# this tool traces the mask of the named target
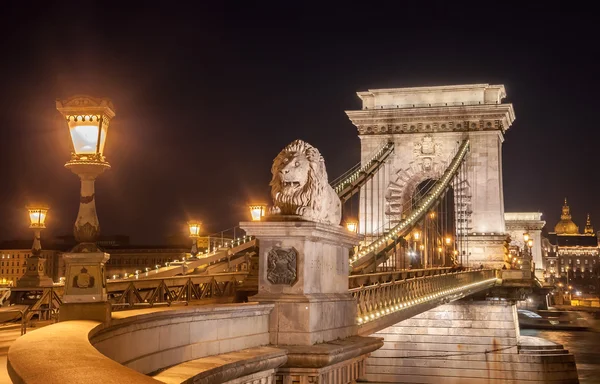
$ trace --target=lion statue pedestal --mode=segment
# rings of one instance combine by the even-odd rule
[[[272,169],[271,193],[274,205],[263,221],[239,223],[247,235],[256,236],[260,244],[259,261],[258,294],[249,298],[254,301],[275,304],[269,319],[270,344],[275,345],[285,345],[288,352],[288,362],[282,367],[278,367],[274,377],[276,382],[355,383],[365,372],[366,359],[370,353],[383,345],[382,338],[358,337],[356,321],[357,313],[355,299],[348,293],[349,257],[350,249],[359,242],[359,236],[339,225],[341,220],[341,202],[327,181],[324,160],[317,149],[300,140],[296,140],[281,151],[274,161]],[[319,343],[318,348],[307,347]]]
[[[240,223],[241,228],[249,235],[256,236],[260,243],[258,294],[250,299],[277,304],[271,316],[271,343],[287,345],[311,345],[356,335],[356,303],[348,292],[349,250],[360,241],[358,236],[339,225],[341,220],[341,202],[334,190],[328,183],[324,160],[319,151],[304,141],[296,140],[284,148],[274,160],[272,168],[271,194],[273,199],[273,206],[265,221]]]
[[[349,262],[349,251],[358,241],[358,236],[342,227],[307,221],[240,222],[241,228],[258,239],[260,244],[258,290],[258,294],[250,298],[251,301],[276,304],[270,319],[270,344],[289,345],[311,345],[356,335],[356,301],[348,292]]]

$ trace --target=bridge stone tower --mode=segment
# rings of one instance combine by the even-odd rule
[[[458,146],[465,139],[470,139],[470,150],[461,182],[454,185],[455,205],[455,217],[462,222],[456,225],[463,239],[458,248],[464,263],[501,268],[504,259],[503,244],[506,237],[505,232],[502,174],[502,145],[504,134],[515,119],[512,103],[501,103],[506,95],[504,85],[474,84],[464,85],[368,90],[357,93],[363,103],[362,110],[346,112],[353,124],[357,127],[361,144],[361,161],[366,162],[385,142],[394,141],[395,150],[385,167],[384,174],[365,185],[360,194],[360,233],[380,235],[383,228],[393,227],[409,209],[413,195],[418,185],[425,180],[439,178],[451,161]]]

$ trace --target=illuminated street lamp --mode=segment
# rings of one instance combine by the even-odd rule
[[[17,288],[36,287],[45,287],[53,285],[52,279],[45,274],[45,265],[46,261],[41,255],[41,230],[46,228],[45,222],[49,208],[43,205],[32,205],[27,207],[30,224],[29,228],[34,230],[34,238],[32,246],[31,255],[26,261],[27,265],[26,273],[17,283]]]
[[[261,221],[263,216],[265,216],[266,208],[266,204],[250,204],[249,207],[252,221]]]
[[[354,219],[349,219],[345,222],[347,230],[353,233],[357,233],[358,227],[358,222]]]
[[[79,209],[74,227],[74,236],[78,244],[70,252],[63,255],[66,266],[66,283],[59,315],[59,321],[72,320],[94,320],[109,323],[111,310],[107,295],[106,286],[105,265],[110,256],[98,248],[96,242],[101,232],[96,210],[94,181],[97,177],[111,167],[104,157],[104,152],[109,124],[116,114],[111,99],[77,95],[64,100],[56,100],[56,107],[63,117],[70,134],[72,147],[71,158],[64,166],[80,178],[81,184]]]
[[[198,254],[197,243],[199,236],[201,226],[201,222],[197,221],[189,221],[188,224],[189,231],[190,235],[189,235],[192,240],[191,255],[194,257]]]
[[[451,245],[452,239],[450,236],[447,236],[445,239],[445,243],[447,246]]]
[[[104,156],[104,149],[106,141],[108,128],[111,121],[115,116],[114,107],[110,99],[106,98],[95,98],[88,96],[75,96],[68,99],[56,101],[56,107],[65,119],[70,134],[72,146],[71,159],[64,165],[79,177],[81,181],[81,188],[79,212],[75,224],[74,231],[75,239],[79,243],[72,252],[96,252],[98,249],[95,243],[100,233],[100,227],[96,211],[94,183],[96,178],[110,167]]]

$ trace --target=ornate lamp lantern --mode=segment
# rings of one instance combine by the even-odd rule
[[[32,246],[31,257],[27,259],[27,267],[25,275],[17,282],[17,287],[42,287],[53,286],[53,281],[45,274],[45,265],[46,261],[41,255],[41,230],[46,228],[45,222],[49,208],[44,205],[31,205],[27,207],[30,223],[29,229],[33,229],[34,234],[34,238]]]
[[[73,251],[82,251],[93,252],[97,251],[96,241],[100,233],[100,227],[96,211],[94,184],[96,178],[106,170],[110,168],[110,164],[105,159],[104,152],[109,124],[115,116],[114,106],[109,98],[95,98],[88,96],[75,96],[68,99],[56,101],[56,108],[64,117],[70,133],[72,148],[71,158],[64,166],[80,177],[81,183],[80,207],[74,229],[75,238],[79,244]]]
[[[189,235],[192,240],[191,255],[195,257],[198,253],[197,244],[200,232],[201,225],[202,223],[198,221],[193,220],[188,222]]]
[[[261,221],[264,216],[265,216],[266,208],[266,204],[250,204],[249,207],[252,221]]]
[[[81,179],[81,187],[79,211],[74,226],[75,239],[78,243],[71,252],[63,255],[66,265],[65,288],[59,321],[85,319],[106,322],[110,321],[110,305],[107,300],[105,269],[105,264],[109,258],[109,254],[103,252],[95,245],[101,231],[96,211],[94,183],[96,178],[110,167],[104,156],[104,152],[109,124],[115,116],[114,107],[110,99],[79,95],[63,100],[56,100],[56,108],[64,118],[71,137],[72,151],[70,160],[64,165]]]
[[[347,230],[353,233],[357,233],[358,227],[358,221],[357,221],[354,219],[347,219],[345,225],[346,223],[346,226]]]

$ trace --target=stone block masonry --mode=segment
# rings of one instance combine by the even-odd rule
[[[380,331],[372,336],[384,337],[384,346],[368,358],[364,381],[380,383],[459,383],[463,384],[478,383],[578,383],[574,356],[566,351],[561,346],[546,342],[541,346],[524,345],[520,337],[515,305],[504,301],[460,301],[435,308]]]

